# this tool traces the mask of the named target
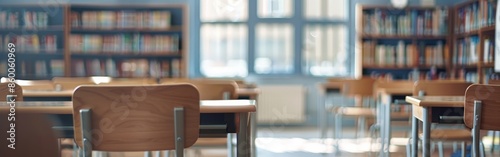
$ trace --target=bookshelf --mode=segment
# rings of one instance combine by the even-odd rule
[[[446,78],[449,62],[451,44],[450,31],[450,18],[449,8],[445,7],[416,7],[412,6],[401,9],[398,9],[386,6],[358,6],[358,38],[358,43],[361,54],[361,69],[362,75],[369,75],[377,77],[388,77],[394,79],[431,79]]]
[[[116,77],[137,77],[166,78],[185,77],[187,67],[186,63],[187,57],[187,11],[185,5],[128,5],[76,4],[62,4],[46,6],[40,5],[3,5],[0,9],[0,53],[5,54],[0,56],[0,74],[4,76],[7,74],[7,43],[16,43],[16,79],[50,79],[57,76],[87,76],[102,75]]]
[[[68,7],[60,5],[51,5],[49,11],[46,10],[48,6],[40,5],[2,5],[0,8],[0,49],[0,64],[0,74],[5,77],[7,73],[7,52],[8,54],[7,44],[11,43],[15,44],[16,64],[16,78],[29,79],[49,79],[56,76],[64,76],[64,60],[65,50],[64,43],[67,38],[64,33],[66,31],[65,20],[66,16],[65,12]]]
[[[69,36],[70,42],[70,55],[69,59],[72,68],[67,70],[70,76],[85,76],[102,75],[116,77],[150,77],[154,78],[173,77],[184,77],[187,43],[187,25],[185,8],[181,5],[148,5],[144,6],[130,5],[71,5],[69,11],[68,21],[70,28]]]
[[[453,41],[456,44],[452,56],[452,66],[453,77],[476,83],[487,83],[489,79],[493,78],[495,74],[493,73],[494,53],[495,19],[497,0],[470,0],[454,6],[454,33],[455,35]]]

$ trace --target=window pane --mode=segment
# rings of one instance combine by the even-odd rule
[[[201,46],[200,50],[201,58],[201,70],[202,74],[208,77],[244,77],[248,75],[247,60],[247,43],[248,29],[245,24],[203,24],[201,27],[201,40],[200,42]]]
[[[254,68],[256,73],[263,74],[285,74],[292,73],[294,69],[293,66],[294,62],[293,61],[294,57],[293,52],[293,26],[290,24],[258,24],[256,27],[256,53],[255,64]]]
[[[347,19],[347,15],[348,1],[346,0],[303,0],[305,17],[309,19]]]
[[[205,22],[216,21],[243,21],[247,20],[248,14],[248,0],[200,0],[200,17],[201,21]]]
[[[347,60],[348,56],[347,49],[348,42],[347,35],[347,28],[343,25],[306,25],[304,33],[304,45],[303,53],[304,63],[303,67],[305,73],[310,74],[316,76],[343,76],[348,75],[348,64]]]
[[[258,16],[261,18],[280,18],[291,17],[293,14],[293,0],[258,0]]]

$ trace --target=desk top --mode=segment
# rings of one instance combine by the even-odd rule
[[[407,102],[417,106],[426,107],[464,107],[464,102],[465,100],[464,96],[424,96],[420,97],[416,96],[407,96],[405,100]]]
[[[231,113],[252,112],[256,112],[255,100],[200,100],[200,113]],[[25,111],[29,111],[45,113],[52,114],[72,114],[73,110],[71,101],[20,101],[16,103],[16,109],[20,109]],[[0,109],[6,109],[10,106],[5,102],[0,102]]]
[[[73,93],[73,91],[72,90],[54,91],[34,90],[23,90],[23,96],[26,97],[71,97]],[[238,96],[257,96],[260,92],[260,90],[256,88],[238,88],[236,91]]]

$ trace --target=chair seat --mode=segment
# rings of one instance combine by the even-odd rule
[[[370,108],[352,107],[339,107],[335,109],[333,109],[335,113],[340,114],[346,116],[354,116],[359,117],[357,116],[370,117],[375,117],[376,115],[376,113],[374,109]]]
[[[471,131],[467,129],[440,129],[436,130],[431,130],[430,140],[445,141],[468,141],[472,139]],[[419,138],[423,139],[423,133],[419,133]]]

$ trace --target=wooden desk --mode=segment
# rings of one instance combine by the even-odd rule
[[[423,145],[423,157],[430,157],[430,128],[432,121],[431,122],[432,112],[433,108],[445,107],[458,108],[463,108],[465,99],[463,96],[424,96],[420,97],[416,96],[407,96],[406,99],[407,102],[412,104],[413,113],[412,130],[412,156],[414,157],[418,156],[418,121],[422,121],[423,125],[423,137],[422,141]]]
[[[413,89],[411,88],[397,88],[391,87],[387,88],[381,87],[377,87],[375,91],[377,98],[377,122],[380,126],[380,133],[381,141],[380,156],[390,156],[390,151],[389,151],[391,139],[391,117],[392,109],[391,105],[393,104],[393,96],[403,96],[412,95]]]
[[[255,100],[202,100],[200,103],[200,136],[215,137],[210,135],[211,133],[219,134],[216,132],[210,131],[210,128],[216,128],[221,126],[221,122],[208,121],[202,119],[203,115],[208,116],[218,116],[221,114],[226,118],[230,117],[232,119],[223,119],[223,123],[227,123],[225,127],[236,127],[239,129],[233,128],[224,128],[226,134],[237,132],[237,139],[238,157],[243,156],[247,157],[250,156],[250,148],[248,134],[251,128],[248,117],[249,113],[256,112]],[[73,110],[71,101],[25,101],[23,102],[16,102],[16,110],[21,111],[28,111],[42,113],[49,115],[64,115],[65,119],[59,119],[63,121],[71,122],[72,127],[72,114]],[[5,102],[0,102],[0,110],[8,110],[10,105]],[[239,119],[239,123],[235,125],[228,124],[237,122],[238,117]],[[203,133],[204,129],[209,130],[205,133]]]

